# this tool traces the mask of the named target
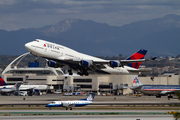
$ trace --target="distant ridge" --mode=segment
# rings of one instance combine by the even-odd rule
[[[98,23],[90,20],[72,19],[71,18],[63,20],[53,25],[49,25],[38,28],[21,29],[14,31],[10,31],[0,30],[1,41],[0,48],[0,55],[16,55],[27,52],[24,46],[24,44],[37,38],[61,44],[81,52],[96,56],[116,56],[123,53],[123,56],[129,55],[141,48],[147,49],[150,56],[156,55],[163,56],[171,55],[175,56],[180,54],[180,46],[179,48],[180,42],[180,15],[170,14],[160,18],[150,20],[146,20],[135,22],[119,27],[114,26],[110,26],[105,23]]]

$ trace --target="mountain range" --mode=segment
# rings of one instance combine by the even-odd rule
[[[125,56],[132,54],[142,48],[148,50],[148,55],[151,56],[170,56],[168,55],[177,56],[180,52],[180,16],[173,14],[168,14],[162,18],[158,18],[150,20],[144,20],[128,24],[121,26],[110,26],[105,23],[98,23],[90,20],[72,19],[67,19],[63,20],[58,23],[53,25],[49,25],[38,28],[20,29],[21,30],[12,31],[0,30],[1,41],[0,46],[0,55],[19,55],[29,51],[25,50],[24,44],[38,38],[38,39],[42,39],[56,43],[66,46],[83,53],[89,54],[95,56],[117,56],[121,54]]]

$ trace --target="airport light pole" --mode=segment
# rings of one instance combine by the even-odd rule
[[[111,91],[112,83],[109,83],[110,89],[110,93],[111,95]]]

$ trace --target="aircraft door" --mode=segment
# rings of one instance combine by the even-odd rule
[[[63,51],[63,49],[60,49],[60,55],[61,57],[64,56]]]
[[[47,52],[47,48],[46,49],[45,47],[44,52]]]

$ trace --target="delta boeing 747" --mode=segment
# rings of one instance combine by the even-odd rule
[[[136,72],[142,72],[145,70],[140,70],[138,69],[142,61],[147,61],[150,59],[144,59],[147,50],[141,49],[125,60],[106,60],[95,57],[81,53],[64,46],[54,43],[43,40],[37,39],[35,41],[31,42],[25,44],[26,49],[32,54],[36,56],[45,58],[49,61],[48,62],[49,67],[53,67],[57,68],[58,67],[62,67],[65,65],[69,66],[69,75],[73,75],[72,70],[76,70],[79,75],[84,75],[88,76],[89,75],[88,71],[109,73],[110,74],[128,74]]]

